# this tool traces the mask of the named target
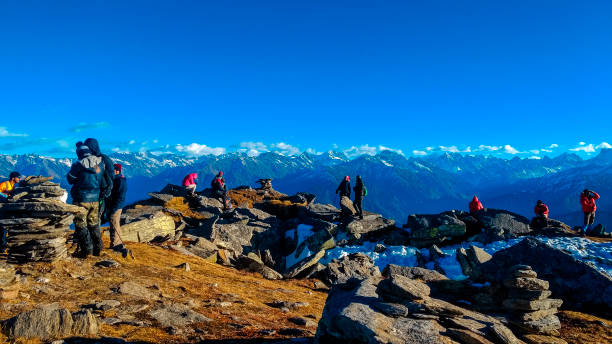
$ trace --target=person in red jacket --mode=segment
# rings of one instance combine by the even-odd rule
[[[182,184],[190,195],[194,195],[195,193],[196,188],[197,184],[197,180],[198,176],[197,173],[191,173],[184,177]]]
[[[547,218],[548,218],[549,213],[549,209],[547,205],[540,200],[538,200],[536,205],[534,209],[535,214],[540,217]]]
[[[595,200],[598,200],[600,197],[596,192],[591,190],[585,189],[580,196],[580,201],[584,215],[584,219],[585,231],[586,231],[588,227],[594,223],[595,213],[597,208],[596,205]]]
[[[477,197],[478,196],[474,196],[472,200],[469,204],[469,210],[471,214],[473,214],[479,211],[484,209],[483,205],[482,204]]]

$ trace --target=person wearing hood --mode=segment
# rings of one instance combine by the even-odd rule
[[[77,156],[79,160],[72,164],[71,168],[67,176],[68,183],[72,185],[71,194],[73,200],[73,204],[84,208],[86,211],[75,215],[74,221],[75,227],[75,233],[79,246],[80,251],[78,254],[81,258],[85,258],[89,255],[99,256],[102,249],[102,243],[100,229],[99,209],[104,170],[105,168],[103,159],[93,154],[89,147],[84,144],[77,145]]]
[[[469,208],[470,214],[473,214],[484,209],[484,208],[482,204],[479,200],[476,195],[475,195],[472,200],[469,204]]]
[[[339,185],[336,191],[336,194],[339,194],[340,198],[345,197],[345,196],[349,198],[350,198],[351,191],[350,180],[349,176],[345,176],[341,183]]]
[[[125,200],[127,189],[127,183],[126,179],[122,173],[122,164],[114,164],[114,181],[109,205],[110,209],[110,248],[117,251],[123,251],[124,249],[119,235],[120,227],[120,219]]]
[[[580,196],[580,201],[583,213],[584,213],[584,227],[585,225],[584,232],[588,231],[590,226],[594,223],[595,214],[597,207],[595,201],[599,199],[600,197],[596,192],[588,189],[585,189]]]
[[[197,173],[191,173],[189,174],[183,178],[182,184],[185,188],[189,195],[193,196],[195,193],[197,185],[197,181],[198,175]]]
[[[362,205],[363,197],[367,195],[367,190],[360,175],[356,175],[356,184],[354,188],[353,189],[355,193],[355,198],[353,203],[357,211],[357,215],[358,215],[360,219],[363,219],[363,210]]]

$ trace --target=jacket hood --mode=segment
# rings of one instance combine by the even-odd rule
[[[99,147],[99,143],[98,143],[97,139],[91,138],[89,138],[85,140],[84,144],[88,146],[93,154],[97,156],[99,156],[102,154]]]
[[[84,167],[88,169],[92,169],[99,165],[102,161],[102,158],[94,155],[90,155],[80,160],[80,164]]]
[[[480,200],[476,197],[478,196],[474,196],[472,200],[472,202],[477,202]]]

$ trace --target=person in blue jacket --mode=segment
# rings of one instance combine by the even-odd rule
[[[127,182],[125,177],[122,172],[122,165],[117,163],[114,166],[114,174],[113,185],[109,204],[110,222],[110,248],[119,251],[123,251],[123,245],[119,234],[121,226],[120,225],[120,219],[126,196],[127,188]]]

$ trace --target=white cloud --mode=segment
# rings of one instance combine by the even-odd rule
[[[558,148],[560,146],[557,144],[551,144],[551,145],[547,147],[550,149]]]
[[[157,144],[159,142],[158,139],[154,139],[152,142],[155,144]]]
[[[527,159],[535,160],[539,160],[542,158],[538,156],[532,156]]]
[[[304,152],[315,155],[320,155],[324,153],[320,152],[319,152],[312,148],[309,148]]]
[[[545,152],[550,153],[554,151],[550,149],[546,149],[544,148],[539,150],[542,152]]]
[[[112,147],[112,151],[116,153],[121,153],[125,154],[130,153],[130,151],[126,149],[122,149],[118,147],[114,147],[113,149]]]
[[[26,137],[29,135],[25,134],[15,133],[9,132],[7,128],[5,127],[0,127],[0,137]]]
[[[296,147],[282,142],[274,144],[270,145],[272,149],[281,154],[290,156],[299,154],[300,152],[299,148]]]
[[[357,147],[358,146],[353,146],[348,149],[344,150],[344,152],[347,156],[347,157],[351,158],[363,155],[365,154],[370,155],[375,155],[377,152],[377,147],[372,147],[367,144]]]
[[[534,154],[538,155],[536,154],[540,154],[540,150],[534,149],[536,150],[529,150],[530,153]]]
[[[70,146],[68,142],[68,141],[61,139],[59,140],[56,141],[56,142],[60,147],[64,148],[68,148]]]
[[[131,145],[135,144],[137,142],[134,140],[130,140],[129,143]]]
[[[515,154],[521,153],[519,151],[510,145],[506,144],[508,145],[504,145],[503,149],[505,153],[514,155]]]
[[[261,142],[243,142],[238,145],[242,148],[237,150],[239,151],[238,152],[246,153],[249,157],[255,157],[261,154],[262,153],[271,151],[266,147],[268,146]]]
[[[610,144],[606,142],[603,142],[594,148],[599,149],[608,149],[612,148],[612,144],[611,146]]]
[[[582,141],[578,143],[580,144],[578,145],[582,146],[586,145],[586,143]]]
[[[94,129],[103,129],[111,127],[109,126],[111,125],[107,122],[103,122],[89,123],[82,122],[71,128],[69,130],[73,132],[77,133]]]
[[[184,153],[191,156],[195,156],[214,155],[216,156],[224,154],[227,152],[226,148],[220,147],[209,147],[206,145],[202,145],[195,143],[193,143],[186,146],[179,144],[175,146],[175,149],[180,152]]]
[[[497,151],[503,148],[502,146],[497,146],[483,145],[479,145],[477,149],[474,151],[485,151],[492,152]]]
[[[414,150],[412,151],[413,155],[420,156],[424,156],[428,154],[426,151]]]
[[[426,147],[426,151],[433,151],[434,149],[434,147]]]
[[[574,151],[577,152],[582,151],[586,153],[591,153],[595,152],[595,148],[593,144],[587,144],[589,145],[582,144],[578,147],[570,149],[570,151]]]

